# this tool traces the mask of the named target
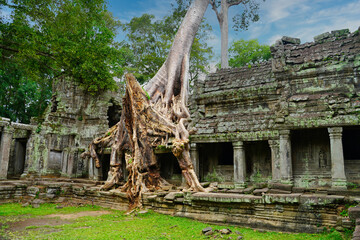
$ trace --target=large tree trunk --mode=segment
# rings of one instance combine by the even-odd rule
[[[97,155],[103,148],[111,146],[112,150],[110,163],[111,167],[108,180],[102,188],[107,190],[120,183],[123,176],[121,170],[121,158],[125,154],[126,168],[129,173],[127,182],[120,188],[127,192],[131,208],[141,206],[141,194],[149,190],[157,190],[167,183],[161,178],[159,168],[154,151],[155,146],[172,144],[172,151],[179,163],[183,175],[190,190],[199,191],[204,191],[200,184],[194,171],[189,152],[189,134],[185,126],[190,116],[187,106],[189,55],[191,46],[210,0],[195,0],[188,11],[176,35],[167,59],[158,72],[145,88],[146,93],[131,74],[126,74],[126,92],[123,102],[123,107],[120,121],[103,136],[94,140],[89,148],[89,152],[83,154],[84,157],[91,156],[98,168],[101,164]],[[167,141],[171,137],[175,138],[171,143]]]
[[[229,67],[228,60],[228,33],[229,29],[228,22],[228,11],[229,5],[227,2],[227,0],[222,0],[221,3],[221,21],[219,21],[220,28],[221,34],[221,68],[227,68]]]

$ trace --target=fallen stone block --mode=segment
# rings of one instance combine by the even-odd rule
[[[360,206],[355,206],[357,207],[351,207],[348,209],[349,217],[354,220],[359,219],[360,219]]]
[[[212,227],[207,227],[203,229],[202,232],[204,234],[208,232],[213,230]]]
[[[256,196],[260,196],[268,192],[270,190],[267,188],[263,188],[261,189],[255,189],[253,192],[254,195]]]

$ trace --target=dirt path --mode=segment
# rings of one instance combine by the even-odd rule
[[[84,211],[82,212],[73,213],[67,214],[54,214],[46,215],[41,217],[33,218],[25,218],[24,220],[14,221],[16,222],[7,223],[10,227],[5,231],[10,232],[18,232],[22,235],[26,234],[27,230],[28,231],[33,229],[28,227],[32,226],[39,230],[42,226],[46,227],[48,232],[61,231],[58,229],[51,228],[51,226],[55,226],[73,223],[70,221],[81,217],[92,216],[100,216],[106,214],[110,214],[110,211]]]

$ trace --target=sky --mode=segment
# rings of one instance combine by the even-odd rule
[[[235,32],[232,28],[232,17],[237,13],[241,12],[241,7],[235,5],[229,9],[229,20],[230,24],[229,33],[229,42],[240,39],[250,40],[251,39],[258,39],[261,44],[266,44],[270,45],[283,36],[300,38],[302,43],[313,41],[313,37],[322,33],[346,28],[353,32],[360,27],[360,0],[268,0],[261,2],[260,9],[260,19],[257,23],[252,23],[247,31]],[[158,19],[170,14],[171,3],[176,2],[173,0],[109,0],[109,10],[123,23],[129,22],[132,17],[138,17],[145,13],[152,14]],[[220,59],[220,30],[216,16],[211,7],[208,7],[205,17],[207,22],[212,26],[213,30],[212,35],[208,42],[213,48],[215,52],[215,58]],[[117,40],[123,40],[125,36],[124,32],[118,31]]]

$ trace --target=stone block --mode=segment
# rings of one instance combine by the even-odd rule
[[[273,182],[270,186],[271,189],[277,189],[285,191],[290,191],[290,192],[292,191],[292,187],[294,187],[290,184],[274,183]]]
[[[262,197],[264,197],[265,203],[298,203],[300,202],[300,198],[301,194],[266,194]]]
[[[26,191],[28,194],[29,195],[34,197],[38,194],[39,194],[40,191],[38,187],[30,186],[32,187],[28,187]]]
[[[253,192],[254,195],[256,196],[260,196],[268,192],[270,190],[267,188],[263,188],[261,189],[255,189]]]
[[[251,194],[254,190],[256,188],[252,187],[247,187],[249,188],[246,188],[242,191],[246,194]]]
[[[288,191],[276,189],[271,189],[267,192],[273,194],[291,194],[291,191]]]
[[[302,42],[301,41],[299,38],[295,38],[286,36],[284,36],[281,38],[281,42],[282,41],[284,45],[287,44],[293,44],[298,45]]]
[[[360,219],[360,206],[355,206],[357,207],[351,207],[348,209],[349,217],[354,220],[359,219]]]
[[[165,196],[164,199],[171,201],[172,201],[176,198],[179,197],[183,197],[184,195],[184,193],[182,192],[171,192]]]
[[[321,43],[323,40],[328,38],[332,36],[331,35],[329,32],[325,32],[325,33],[320,34],[314,37],[315,44],[316,43]]]

